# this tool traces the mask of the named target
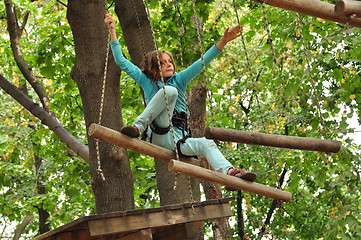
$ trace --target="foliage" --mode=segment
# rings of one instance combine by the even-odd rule
[[[2,221],[1,228],[6,228],[8,222],[20,223],[25,215],[37,215],[38,206],[50,212],[49,224],[53,228],[82,216],[94,212],[94,199],[90,185],[89,166],[82,160],[69,151],[63,143],[34,117],[3,92],[0,92],[3,109],[0,116],[1,120],[0,145],[0,188],[1,196],[0,200]],[[42,84],[51,100],[50,110],[55,113],[62,124],[75,136],[84,141],[84,122],[82,108],[78,90],[69,73],[74,59],[74,51],[70,29],[65,20],[65,10],[61,5],[45,1],[32,2],[28,1],[13,1],[19,19],[22,20],[25,14],[29,11],[30,15],[22,36],[20,43],[25,59],[32,68],[35,75]],[[25,81],[15,64],[11,51],[9,38],[7,32],[2,32],[3,37],[0,41],[2,56],[7,61],[1,61],[2,74],[17,86],[24,85]],[[37,232],[39,220],[35,217],[24,233],[30,236]],[[40,102],[31,88],[27,86],[27,95],[36,102]],[[37,187],[38,183],[46,186],[46,194],[39,195]],[[34,165],[37,158],[41,159],[42,163],[38,173],[35,169]],[[4,17],[0,22],[2,29],[6,29],[6,18]],[[1,15],[5,16],[5,8],[3,3],[0,8]]]
[[[251,239],[273,238],[284,239],[357,239],[361,237],[360,220],[360,164],[361,148],[347,136],[354,131],[348,121],[356,116],[360,124],[361,120],[360,110],[361,58],[360,29],[348,29],[343,25],[267,6],[263,9],[261,4],[250,1],[196,1],[197,16],[203,20],[202,47],[205,51],[221,36],[226,28],[237,23],[236,8],[240,24],[244,27],[243,36],[227,46],[222,54],[209,67],[207,73],[207,85],[212,92],[212,99],[208,101],[209,111],[208,124],[226,128],[294,136],[334,139],[342,143],[341,151],[336,154],[330,154],[238,144],[222,143],[220,147],[227,158],[238,167],[258,172],[258,182],[275,187],[283,169],[287,170],[283,188],[293,194],[293,201],[278,206],[265,233],[260,233],[272,201],[266,198],[244,192],[245,233]],[[26,214],[36,215],[37,207],[41,206],[50,212],[50,227],[56,227],[77,218],[94,212],[94,203],[87,164],[69,152],[65,146],[46,128],[2,91],[0,93],[3,109],[0,113],[0,213],[4,222],[19,223]],[[20,43],[26,60],[42,83],[51,99],[51,109],[68,130],[82,141],[86,142],[82,106],[77,87],[70,77],[74,56],[71,33],[65,17],[66,8],[57,2],[16,0],[14,4],[19,18],[23,17],[28,10],[31,14]],[[193,21],[194,12],[190,1],[150,1],[148,5],[157,42],[160,47],[169,50],[174,54],[180,70],[198,58],[200,49]],[[155,180],[153,159],[130,151],[131,165],[135,179],[135,201],[138,208],[154,207],[159,204]],[[138,87],[125,74],[121,79],[121,91],[124,123],[130,123],[144,109]],[[0,64],[1,73],[18,86],[25,82],[13,59],[8,36],[4,30],[0,42],[0,48],[3,60]],[[37,218],[27,228],[25,233],[29,238],[37,232]],[[0,5],[1,28],[6,30],[5,7]],[[45,183],[47,192],[44,196],[37,194],[37,182]],[[35,156],[41,158],[43,162],[38,175],[34,168]],[[28,95],[36,102],[40,102],[29,86]],[[269,22],[270,36],[266,33],[265,16]],[[273,53],[271,45],[266,43],[268,38],[272,38]],[[235,240],[237,235],[233,226]]]

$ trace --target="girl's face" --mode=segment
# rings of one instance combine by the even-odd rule
[[[161,66],[162,74],[164,78],[168,78],[172,76],[173,75],[175,70],[174,71],[174,66],[173,61],[170,55],[166,53],[163,53],[161,57]]]

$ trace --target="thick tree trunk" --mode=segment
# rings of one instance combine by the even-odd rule
[[[104,23],[105,7],[105,1],[91,0],[78,1],[74,0],[69,0],[68,5],[67,18],[71,27],[74,39],[76,58],[71,74],[79,88],[83,104],[85,121],[87,129],[93,122],[99,122],[101,96],[105,62],[108,43],[108,31],[107,27]],[[97,213],[102,213],[114,211],[120,211],[134,208],[133,191],[133,176],[131,171],[127,152],[123,149],[100,140],[100,153],[101,167],[104,173],[105,181],[103,181],[97,172],[98,164],[94,137],[88,137],[90,160],[90,171],[92,179],[92,184],[96,201]],[[120,72],[110,54],[105,90],[104,105],[101,124],[115,130],[119,130],[122,124],[121,114],[119,82]]]
[[[139,0],[130,0],[126,1],[116,0],[116,12],[120,22],[123,32],[123,36],[126,42],[129,53],[133,63],[139,66],[140,62],[144,59],[145,54],[155,49],[153,36],[151,26],[143,1]],[[155,160],[157,182],[160,198],[161,205],[177,204],[192,201],[192,197],[190,193],[188,177],[179,176],[177,180],[177,185],[176,189],[173,188],[175,180],[175,174],[168,171],[167,164],[162,161]],[[199,200],[199,186],[191,182],[191,186],[197,186],[193,190],[193,196],[194,200]]]
[[[190,125],[192,132],[193,137],[204,137],[204,129],[206,125],[206,104],[207,90],[205,86],[197,86],[192,88],[189,99],[189,110],[191,114]],[[229,224],[228,219],[224,218],[225,219],[220,219],[212,220],[212,228],[215,239],[219,240],[228,239],[232,239],[232,237]],[[203,187],[207,200],[214,199],[222,198],[223,196],[221,190],[220,185],[213,183],[209,181],[202,180],[201,183]],[[209,164],[207,162],[203,157],[203,167],[210,168]]]

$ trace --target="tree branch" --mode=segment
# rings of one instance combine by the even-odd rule
[[[64,3],[59,0],[56,0],[56,1],[67,8],[68,6]]]
[[[26,215],[22,221],[18,226],[15,231],[14,234],[13,240],[19,240],[21,236],[22,233],[28,224],[29,224],[33,217],[32,215]]]
[[[25,78],[31,85],[39,97],[43,107],[47,113],[51,113],[48,107],[50,103],[49,99],[44,89],[35,76],[30,66],[26,62],[24,58],[19,44],[22,30],[25,26],[19,27],[18,23],[13,5],[11,0],[4,0],[6,8],[8,28],[9,36],[10,36],[11,48],[13,52],[14,58],[20,70]]]
[[[76,153],[81,157],[87,162],[89,163],[89,150],[87,146],[76,138],[71,134],[52,116],[37,104],[35,103],[24,94],[15,86],[0,74],[0,87],[6,92],[10,95],[24,107],[33,115],[38,118],[56,134],[62,142],[66,144],[70,149]]]
[[[261,229],[260,232],[262,235],[266,230],[268,224],[269,224],[274,211],[278,204],[278,200],[273,200],[265,221],[264,224]],[[288,169],[284,168],[279,181],[279,186],[282,186],[287,170]]]

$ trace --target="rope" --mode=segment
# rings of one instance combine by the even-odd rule
[[[261,1],[262,8],[264,20],[266,25],[266,29],[268,37],[267,40],[267,44],[269,44],[270,45],[273,56],[273,60],[276,64],[277,62],[275,51],[273,44],[273,40],[271,34],[270,28],[265,5],[266,3],[266,1]]]
[[[253,78],[253,72],[251,68],[250,60],[248,55],[248,51],[247,51],[245,42],[244,38],[243,31],[240,31],[241,36],[240,34],[242,44],[246,59],[247,64],[246,64],[249,71],[251,75],[252,80]],[[233,7],[235,12],[238,25],[241,26],[239,17],[238,12],[236,8],[236,5],[235,0],[233,0]]]
[[[155,39],[151,18],[149,18],[149,21],[151,30],[154,49],[156,50],[157,62],[163,89],[166,106],[167,111],[171,128],[170,127],[171,131],[176,155],[176,159],[179,160],[179,156],[178,151],[176,145],[176,140],[173,127],[172,120],[172,116],[169,107],[169,103],[166,95],[166,91],[164,81],[164,79],[161,67],[160,57],[158,51],[157,45]],[[140,30],[141,26],[138,13],[134,0],[132,0],[132,3],[135,14],[141,40],[141,43],[144,56],[146,56],[145,44],[142,31]],[[145,2],[146,10],[148,16],[150,16],[149,8],[147,6],[147,2]]]
[[[308,52],[307,51],[305,40],[303,35],[302,28],[300,22],[300,18],[298,13],[296,13],[296,21],[297,29],[298,27],[300,33],[300,37],[302,41],[303,51],[305,57],[307,68],[307,72],[311,81],[310,82],[312,87],[314,100],[316,104],[321,122],[323,129],[324,136],[327,137],[327,130],[324,119],[322,115],[320,103],[319,98],[317,94],[316,85],[313,74],[312,73],[310,61]]]
[[[169,105],[168,99],[166,93],[165,85],[161,64],[160,58],[157,45],[154,34],[153,35],[154,31],[151,19],[149,16],[149,21],[152,35],[154,36],[152,37],[154,48],[156,51],[157,62],[158,66],[158,70],[160,74],[160,78],[162,85],[166,107],[170,124],[170,130],[172,135],[175,152],[176,156],[176,160],[179,160],[179,155],[178,150],[176,144],[176,139],[173,125],[172,120],[172,114],[170,110]],[[148,5],[146,1],[146,6],[147,15],[150,16],[150,12],[148,7],[147,6]]]
[[[100,106],[98,123],[100,126],[102,121],[102,116],[104,104],[105,88],[106,80],[107,70],[109,55],[109,44],[107,44],[106,56],[104,70],[102,86],[101,93]],[[105,178],[102,170],[101,167],[100,153],[99,146],[99,138],[96,138],[95,141],[96,145],[97,163],[97,172],[103,181],[105,181]],[[110,39],[110,30],[108,33],[108,39]]]
[[[133,0],[131,1],[132,3],[133,9],[135,13],[136,21],[138,26],[138,30],[137,28],[140,37],[142,49],[143,55],[145,57],[147,53],[145,49],[145,44],[143,36],[141,29],[141,26],[139,17],[137,9],[134,1]]]
[[[149,20],[152,36],[154,48],[156,52],[157,62],[161,80],[167,112],[170,124],[170,129],[172,136],[176,158],[176,160],[180,160],[179,156],[175,134],[175,133],[172,121],[172,114],[169,107],[169,104],[166,92],[165,86],[164,79],[161,67],[161,63],[157,45],[155,40],[154,31],[152,23],[150,16],[150,12],[146,2],[145,7],[146,5],[146,11],[149,18]],[[178,178],[180,174],[181,173],[176,173],[175,176],[174,186],[173,188],[175,191],[178,182]],[[132,0],[133,5],[136,15],[137,22],[140,29],[140,27],[139,17],[135,6],[135,4],[133,0]],[[140,34],[142,41],[143,51],[145,54],[144,42],[142,33],[140,30]],[[191,196],[192,202],[194,202],[192,193]]]
[[[182,35],[181,30],[179,30],[177,31],[177,35],[178,41],[180,44],[180,49],[179,53],[180,57],[180,64],[181,68],[183,69],[184,65],[183,56],[183,46],[181,43],[182,43],[181,36]],[[181,174],[180,172],[176,172],[175,174],[175,178],[174,182],[173,189],[176,190],[178,183],[179,177]],[[190,193],[192,203],[194,201],[192,189],[191,183],[191,179],[188,175],[188,186]],[[180,10],[176,2],[174,1],[172,1],[172,6],[174,7],[175,11],[181,14]],[[179,29],[180,24],[180,20],[179,19],[178,14],[175,14],[177,29]],[[186,114],[187,122],[189,122],[189,118],[188,117],[189,113],[188,108],[188,99],[186,102]],[[184,129],[187,131],[189,131],[189,129]],[[192,207],[193,211],[194,210],[193,208],[193,204]]]
[[[194,23],[195,29],[196,27],[198,45],[199,47],[201,56],[202,66],[203,77],[206,83],[206,86],[210,86],[210,82],[206,71],[205,69],[204,54],[203,46],[201,38],[201,31],[203,31],[202,20],[199,18],[197,16],[195,1],[196,0],[192,0],[193,17],[192,18]],[[212,122],[214,127],[216,125],[215,122],[215,118],[213,112],[213,106],[212,102],[213,94],[211,90],[207,89],[207,94],[210,104],[209,102],[211,116]]]
[[[195,202],[194,199],[193,192],[192,188],[191,177],[188,176],[187,179],[188,183],[188,187],[190,198],[191,196],[191,201],[192,213],[195,214],[194,206],[193,202]],[[182,174],[179,172],[178,171],[175,175],[175,179],[173,189],[176,190],[178,184],[179,176]],[[182,43],[181,45],[180,54],[181,63],[181,67],[183,67],[183,55],[182,51],[183,51],[182,47]],[[179,43],[183,42],[181,40],[181,32],[179,31],[177,31],[177,35]],[[174,6],[175,10],[180,12],[178,7],[177,6],[177,5],[173,0],[172,5]],[[179,19],[177,13],[176,15],[176,19],[177,29],[179,26]],[[175,144],[176,153],[177,157],[179,157],[177,145],[176,147],[176,141],[174,140]],[[186,112],[187,122],[188,120],[188,105],[187,107],[187,114]],[[173,132],[171,133],[174,134],[174,129],[172,127]],[[190,129],[184,129],[187,131]],[[175,139],[175,136],[172,138]],[[186,105],[188,102],[187,100],[187,102]]]

